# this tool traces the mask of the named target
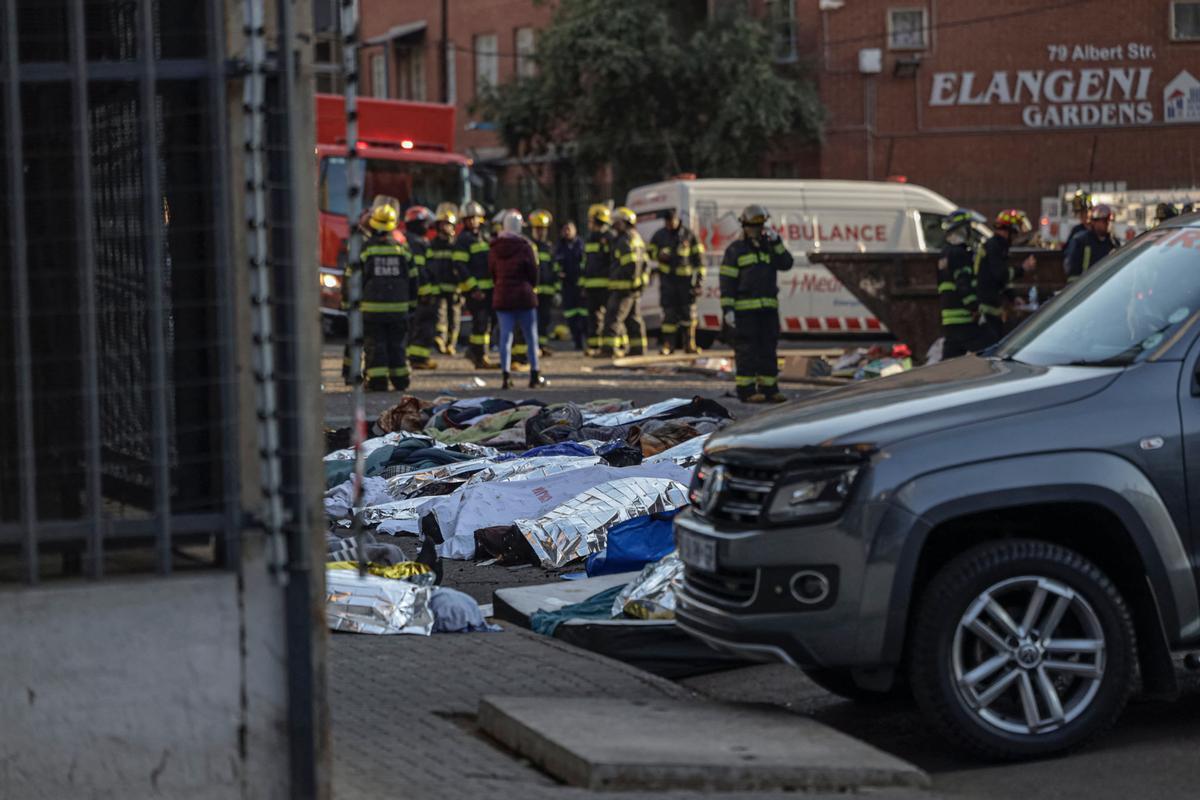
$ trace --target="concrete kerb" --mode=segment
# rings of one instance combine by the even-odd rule
[[[477,716],[480,729],[512,751],[566,784],[592,790],[629,791],[693,790],[698,791],[794,790],[843,792],[869,788],[929,788],[929,777],[915,766],[805,717],[776,709],[673,699],[649,700],[525,697],[484,697]]]

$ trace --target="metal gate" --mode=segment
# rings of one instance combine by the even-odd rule
[[[299,304],[296,219],[303,218],[293,173],[302,149],[296,140],[295,101],[300,96],[294,58],[266,52],[265,29],[274,29],[278,41],[295,41],[294,20],[305,3],[279,2],[274,20],[263,20],[263,0],[0,0],[3,62],[1,240],[5,249],[0,292],[0,587],[15,588],[74,578],[101,582],[139,573],[167,577],[207,570],[241,570],[245,536],[266,536],[270,566],[286,599],[292,762],[292,798],[317,793],[312,596],[308,574],[309,531],[300,481],[306,420],[298,346],[306,319]],[[239,423],[239,361],[253,363],[256,432]],[[244,52],[228,54],[225,19],[246,20]],[[258,473],[262,500],[245,502],[242,482]],[[243,105],[244,124],[231,129],[230,98]],[[233,230],[234,207],[245,207],[249,231]],[[258,441],[254,458],[243,458],[245,437]]]

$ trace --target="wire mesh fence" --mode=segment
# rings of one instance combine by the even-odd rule
[[[238,509],[232,310],[229,306],[230,269],[223,117],[225,68],[220,28],[225,3],[158,0],[3,0],[4,83],[0,151],[4,153],[0,235],[7,263],[0,298],[0,581],[182,569],[223,564],[236,542]]]

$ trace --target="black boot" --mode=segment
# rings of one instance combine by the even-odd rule
[[[541,388],[549,385],[549,382],[545,378],[540,375],[540,371],[536,370],[531,370],[530,375],[529,388]]]
[[[502,384],[500,388],[503,390],[507,390],[512,388],[511,383],[510,373],[506,371],[502,373]]]

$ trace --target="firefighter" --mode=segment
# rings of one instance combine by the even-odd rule
[[[1110,232],[1112,213],[1111,208],[1105,204],[1098,204],[1090,210],[1088,227],[1073,236],[1067,245],[1064,255],[1064,267],[1067,273],[1067,282],[1074,282],[1099,261],[1120,245]]]
[[[371,391],[386,391],[389,381],[395,390],[408,389],[410,375],[407,359],[408,319],[416,300],[418,271],[409,250],[394,239],[393,232],[397,226],[398,214],[393,206],[384,204],[374,207],[367,223],[373,232],[361,252],[362,285],[362,310],[367,387]]]
[[[682,224],[678,210],[672,209],[667,212],[663,227],[656,231],[649,244],[649,257],[657,263],[660,275],[660,303],[663,315],[660,331],[660,352],[667,356],[674,350],[681,349],[690,354],[700,353],[695,340],[697,324],[697,301],[700,295],[705,274],[702,257],[705,249],[689,228]]]
[[[407,245],[418,273],[418,287],[416,305],[412,321],[413,326],[407,351],[410,368],[416,370],[430,370],[438,368],[437,362],[432,357],[434,350],[438,349],[438,332],[437,328],[441,290],[440,280],[434,273],[429,262],[430,243],[427,234],[434,221],[434,213],[424,206],[412,206],[404,214]]]
[[[733,332],[735,355],[736,392],[739,399],[748,403],[782,402],[786,399],[778,388],[777,346],[780,333],[777,273],[792,269],[793,258],[775,231],[766,226],[770,213],[761,205],[753,204],[746,207],[739,217],[743,236],[729,245],[722,258],[720,269],[720,300],[726,328]]]
[[[555,268],[561,279],[561,293],[563,312],[575,349],[581,351],[585,349],[587,322],[587,310],[580,284],[583,261],[583,243],[578,236],[575,222],[567,220],[561,228],[561,235],[554,254]]]
[[[589,208],[588,217],[589,234],[584,244],[584,255],[583,270],[579,285],[583,290],[587,315],[585,355],[594,356],[600,354],[607,302],[612,240],[610,208],[603,204],[594,204]]]
[[[976,212],[968,209],[956,209],[942,221],[945,243],[937,267],[938,289],[943,339],[943,359],[964,355],[979,348],[978,301],[974,284],[974,256],[969,246],[972,224],[983,224],[986,220]]]
[[[541,208],[530,212],[529,220],[532,243],[538,258],[538,281],[535,291],[538,300],[537,321],[539,351],[541,355],[547,356],[551,354],[549,343],[553,328],[553,318],[556,302],[562,289],[562,280],[558,265],[554,259],[554,246],[550,239],[550,229],[553,219],[549,211]]]
[[[1082,190],[1077,190],[1072,197],[1071,203],[1073,212],[1078,220],[1069,232],[1066,240],[1067,244],[1078,233],[1086,229],[1089,218],[1089,214],[1093,204],[1093,198]]]
[[[999,212],[993,225],[994,235],[976,250],[974,258],[974,279],[980,317],[976,344],[981,348],[991,346],[1004,337],[1005,306],[1017,301],[1011,285],[1014,278],[1013,270],[1009,265],[1008,257],[1010,246],[1023,244],[1031,232],[1031,224],[1026,214],[1018,209],[1010,209]],[[1022,270],[1026,273],[1032,272],[1036,265],[1035,259],[1031,254],[1021,263]]]
[[[426,254],[427,268],[433,277],[439,281],[439,288],[437,308],[437,349],[444,355],[455,355],[460,331],[463,301],[458,287],[464,278],[459,267],[452,258],[458,215],[458,207],[451,203],[443,203],[438,206],[435,221],[435,235]]]
[[[493,281],[488,271],[488,258],[489,244],[481,229],[485,218],[484,209],[479,203],[472,201],[463,206],[462,213],[463,230],[457,238],[452,253],[453,262],[463,275],[459,288],[466,298],[466,307],[472,316],[471,328],[468,341],[468,357],[477,369],[493,368],[494,364],[488,360],[492,319],[492,296]]]
[[[1156,227],[1160,225],[1164,222],[1178,215],[1173,204],[1161,202],[1156,205],[1153,225],[1150,227]]]
[[[645,330],[638,305],[646,269],[645,245],[635,228],[637,214],[625,207],[618,207],[611,214],[614,237],[612,241],[607,300],[603,333],[601,340],[601,355],[607,357],[617,356],[625,352],[631,355],[643,355],[646,347]]]

